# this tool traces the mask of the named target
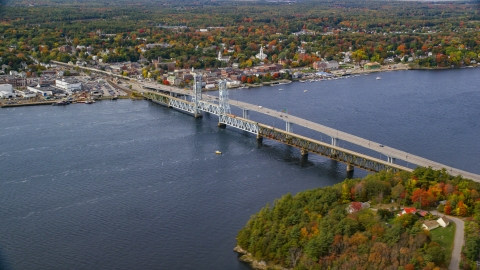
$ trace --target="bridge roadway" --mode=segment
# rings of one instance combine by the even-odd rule
[[[232,100],[230,99],[229,103],[234,106],[235,106],[275,117],[284,121],[288,118],[288,122],[316,131],[337,139],[346,141],[381,153],[384,155],[398,159],[404,160],[409,163],[425,167],[431,167],[435,169],[440,169],[444,168],[452,175],[462,175],[463,177],[471,179],[480,183],[480,175],[461,170],[433,161],[387,146],[382,146],[378,143],[347,133],[318,124],[301,118],[286,114],[267,108],[258,106],[243,102]],[[87,69],[94,72],[99,72],[109,76],[130,80],[129,82],[137,88],[143,90],[142,86],[146,86],[155,89],[186,95],[193,96],[193,91],[186,90],[178,88],[155,83],[139,82],[135,80],[124,76],[118,75],[92,68],[80,67],[83,69]],[[74,66],[62,62],[52,61],[57,64],[68,66]],[[213,97],[206,95],[208,100],[216,100]]]
[[[452,176],[461,175],[465,178],[471,179],[480,183],[480,175],[458,169],[418,156],[387,146],[381,146],[381,144],[341,131],[298,117],[280,112],[269,108],[262,107],[248,103],[235,100],[229,99],[229,104],[240,108],[261,113],[273,117],[280,119],[283,121],[292,123],[321,133],[333,138],[349,142],[380,153],[386,156],[405,161],[411,164],[426,167],[431,167],[438,170],[445,168]],[[185,95],[193,95],[193,91],[181,89],[174,87],[150,83],[142,83],[141,85],[148,87]],[[203,99],[214,101],[217,98],[204,94]]]

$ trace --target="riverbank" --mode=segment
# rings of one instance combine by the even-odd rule
[[[411,69],[408,64],[404,64],[398,63],[400,64],[387,65],[383,65],[379,67],[381,68],[375,69],[371,69],[357,68],[342,70],[337,70],[331,71],[332,74],[336,76],[350,75],[361,74],[365,74],[382,72],[389,71],[407,70]]]
[[[47,100],[45,101],[40,101],[28,102],[20,101],[13,103],[15,102],[10,101],[4,102],[0,102],[0,108],[18,107],[29,106],[51,105],[60,101],[62,100]],[[92,99],[91,100],[98,101],[105,100],[126,99],[138,99],[135,97],[125,96],[121,96],[114,98],[106,96],[102,96],[104,97],[96,97]],[[85,103],[86,100],[90,100],[90,99],[73,99],[70,104]]]
[[[260,261],[255,259],[252,254],[243,249],[239,246],[237,245],[233,250],[239,254],[240,254],[239,260],[248,264],[254,269],[257,270],[264,270],[268,269],[277,270],[292,270],[289,268],[285,268],[279,265],[268,265],[264,260]]]
[[[293,196],[288,194],[276,199],[272,207],[268,204],[251,218],[237,236],[237,245],[233,250],[241,254],[239,260],[250,264],[253,269],[287,269],[292,266],[301,269],[327,269],[335,267],[341,269],[385,269],[395,265],[407,267],[413,259],[430,256],[431,260],[417,263],[417,267],[458,269],[462,258],[461,248],[464,243],[464,223],[461,218],[470,217],[478,217],[479,211],[458,213],[458,217],[453,216],[443,219],[444,215],[434,210],[437,205],[441,205],[438,211],[450,213],[451,208],[460,207],[467,210],[475,203],[460,201],[457,205],[449,206],[457,194],[452,193],[446,194],[441,198],[431,198],[422,210],[407,204],[400,196],[395,195],[395,189],[404,188],[413,176],[426,177],[443,171],[419,167],[412,173],[404,173],[395,188],[390,189],[390,182],[399,176],[390,172],[382,172],[355,180],[349,180],[330,186],[303,191]],[[429,193],[443,185],[451,185],[454,191],[460,186],[470,185],[476,193],[480,189],[480,185],[469,179],[458,180],[453,175],[434,177],[424,191]],[[362,198],[363,202],[350,199],[356,187],[363,189],[368,186],[373,187],[371,193]],[[394,202],[394,207],[381,209],[377,203],[378,195],[389,196],[383,202]],[[413,184],[413,191],[405,191],[406,196],[413,198],[421,184]],[[478,250],[463,250],[464,255],[473,261],[472,253],[478,257]],[[269,266],[269,262],[281,264],[288,268],[283,268],[277,265]],[[449,202],[444,206],[440,203],[441,199]],[[412,199],[412,203],[418,204],[418,199]],[[394,234],[396,239],[388,238]],[[453,253],[451,246],[455,242]],[[401,256],[398,250],[404,250]]]
[[[0,103],[0,107],[2,108],[13,107],[30,106],[45,105],[51,105],[57,102],[58,101],[43,101],[45,102],[40,102],[22,103],[9,103],[11,104],[5,103]]]

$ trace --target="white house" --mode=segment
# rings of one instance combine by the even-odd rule
[[[241,82],[237,80],[227,80],[227,82],[226,83],[228,88],[231,88],[240,86]]]
[[[370,203],[366,202],[352,202],[347,206],[345,210],[350,214],[354,212],[356,212],[362,209],[366,209],[370,208]]]
[[[423,228],[430,231],[434,229],[439,227],[440,226],[438,222],[434,220],[433,221],[429,221],[425,222],[422,226]]]
[[[415,214],[417,211],[415,207],[405,207],[402,211],[402,212],[397,215],[400,216],[406,214]]]
[[[449,224],[450,220],[444,216],[443,216],[437,220],[438,224],[443,227],[447,227]]]

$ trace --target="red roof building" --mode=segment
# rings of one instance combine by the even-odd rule
[[[400,216],[404,214],[415,214],[417,210],[416,209],[415,207],[405,207],[402,212],[397,215]]]

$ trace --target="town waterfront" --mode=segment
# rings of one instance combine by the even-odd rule
[[[207,116],[197,120],[190,116],[146,101],[119,100],[98,102],[93,106],[79,104],[63,107],[49,106],[6,108],[0,110],[0,124],[2,144],[0,150],[2,207],[0,211],[0,257],[9,269],[250,269],[239,261],[233,250],[236,234],[254,212],[281,195],[341,182],[347,175],[343,165],[311,154],[308,163],[301,163],[299,150],[266,140],[260,147],[252,135],[231,128],[217,129],[217,116]],[[381,80],[374,80],[378,74],[339,80],[284,85],[230,91],[231,98],[290,113],[313,121],[446,164],[480,174],[480,146],[478,142],[480,111],[480,68],[443,71],[403,71],[380,73]],[[284,129],[284,123],[252,113],[251,118]],[[294,126],[295,131],[326,141],[321,135]],[[357,169],[352,177],[362,177],[367,173]],[[222,151],[223,155],[215,155],[216,150]]]

